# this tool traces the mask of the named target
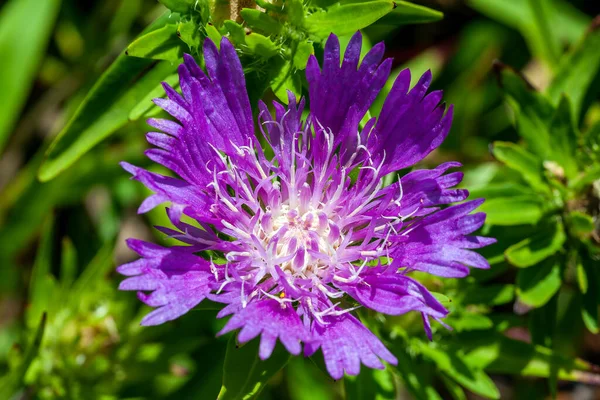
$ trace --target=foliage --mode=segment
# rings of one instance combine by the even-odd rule
[[[0,315],[0,398],[186,398],[395,399],[407,393],[414,399],[467,398],[467,392],[489,399],[504,397],[498,378],[510,381],[516,397],[534,389],[536,396],[556,395],[559,381],[598,383],[598,367],[584,360],[599,355],[582,343],[600,332],[600,52],[600,24],[575,6],[582,2],[527,0],[468,0],[467,4],[478,17],[469,21],[442,19],[443,13],[409,1],[365,0],[259,0],[250,8],[237,7],[251,2],[212,0],[127,0],[96,2],[92,10],[71,1],[11,0],[0,9],[0,48],[5,56],[0,64],[0,83],[5,101],[0,114],[0,192],[0,303],[9,311]],[[229,37],[242,59],[253,106],[258,99],[287,101],[286,89],[300,97],[308,91],[304,71],[309,55],[321,56],[325,40],[332,31],[345,41],[359,28],[365,33],[365,47],[384,39],[398,63],[384,91],[389,91],[394,78],[403,67],[411,67],[414,77],[432,68],[436,86],[445,90],[445,100],[455,105],[454,127],[443,147],[424,163],[453,158],[468,164],[464,186],[472,188],[471,197],[486,197],[482,210],[489,214],[483,232],[499,242],[483,251],[493,267],[462,280],[421,278],[452,311],[445,321],[453,330],[434,325],[432,343],[423,335],[420,317],[412,314],[387,318],[359,310],[359,317],[383,339],[400,361],[382,371],[364,369],[359,376],[332,383],[320,358],[289,357],[279,346],[267,363],[257,359],[257,340],[238,348],[233,337],[214,338],[224,323],[215,318],[217,305],[204,305],[176,322],[144,329],[138,325],[144,313],[131,294],[119,292],[115,264],[131,258],[122,243],[131,231],[149,236],[149,225],[164,224],[164,210],[156,209],[143,219],[134,212],[144,194],[117,165],[121,159],[143,164],[145,118],[161,113],[149,100],[163,95],[160,80],[178,86],[177,66],[186,52],[202,63],[202,40]],[[458,32],[449,46],[432,32],[439,29]],[[422,34],[427,47],[404,39]],[[369,113],[377,116],[382,104],[381,96]]]

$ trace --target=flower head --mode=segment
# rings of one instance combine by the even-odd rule
[[[165,234],[182,242],[182,246],[167,248],[133,239],[128,243],[142,258],[117,269],[128,277],[120,284],[122,290],[137,290],[142,301],[155,308],[141,323],[152,326],[177,318],[206,299],[226,304],[217,317],[232,315],[221,334],[240,328],[238,340],[243,343],[260,335],[260,358],[269,358],[278,338],[290,353],[311,355],[321,347],[328,371],[333,378],[358,374],[361,363],[372,368],[384,368],[381,359],[393,364],[398,361],[352,312],[362,306],[388,315],[399,315],[413,310],[422,314],[427,333],[431,336],[430,319],[441,320],[448,312],[423,285],[410,277],[410,271],[421,271],[444,277],[465,277],[470,267],[489,268],[485,259],[472,250],[493,243],[493,239],[468,235],[484,224],[484,213],[470,214],[482,201],[471,201],[444,208],[439,207],[467,199],[468,191],[454,188],[462,179],[461,172],[447,172],[461,165],[452,161],[430,170],[415,170],[386,185],[383,177],[415,164],[440,145],[450,129],[453,107],[445,108],[440,90],[426,94],[432,75],[427,71],[410,91],[410,71],[400,72],[378,118],[360,123],[390,74],[391,60],[382,61],[384,44],[377,44],[359,63],[362,38],[359,32],[351,40],[341,62],[338,38],[332,34],[326,44],[322,69],[313,55],[306,66],[310,106],[307,118],[303,118],[305,103],[290,93],[288,107],[274,102],[274,116],[261,101],[255,128],[241,64],[231,43],[223,38],[219,50],[209,39],[204,43],[205,74],[189,55],[179,68],[181,95],[165,84],[167,98],[154,101],[177,120],[150,119],[149,124],[164,133],[150,132],[146,138],[156,147],[146,152],[149,158],[173,171],[179,178],[163,176],[123,163],[124,168],[155,193],[140,206],[141,213],[169,201],[168,215],[175,228],[158,227]]]

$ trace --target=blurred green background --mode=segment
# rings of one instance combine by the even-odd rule
[[[298,17],[287,11],[271,11],[285,29],[274,33],[262,21],[253,26],[249,15],[232,14],[227,1],[193,15],[187,8],[175,15],[154,0],[59,1],[11,0],[0,5],[0,334],[0,399],[216,398],[233,358],[227,337],[214,337],[223,324],[209,304],[163,326],[142,328],[138,323],[145,312],[134,294],[119,292],[115,266],[135,257],[123,243],[128,236],[166,242],[151,226],[165,223],[164,208],[139,216],[135,209],[147,193],[117,165],[121,159],[146,167],[145,117],[158,113],[149,100],[161,95],[160,80],[176,83],[174,72],[183,50],[201,58],[197,45],[203,37],[230,36],[238,47],[249,78],[250,99],[281,97],[282,88],[306,94],[299,51],[286,52],[308,42],[307,53],[321,54],[323,39],[303,18],[337,6],[333,1],[305,1]],[[335,382],[326,375],[319,359],[292,358],[282,370],[273,374],[260,399],[398,398],[537,398],[600,399],[600,340],[598,336],[599,266],[598,256],[598,189],[592,184],[600,179],[599,41],[592,20],[600,11],[598,1],[534,0],[415,0],[424,9],[399,1],[395,10],[368,21],[333,26],[346,34],[362,27],[366,46],[384,40],[396,73],[409,66],[414,78],[431,68],[434,88],[445,90],[444,100],[455,105],[454,127],[444,144],[422,163],[427,166],[454,159],[465,164],[465,186],[488,199],[486,234],[499,237],[499,244],[484,251],[493,268],[460,282],[422,277],[428,286],[443,294],[453,313],[448,319],[452,333],[436,327],[434,344],[427,341],[417,317],[410,315],[385,320],[379,316],[362,314],[385,339],[399,359],[399,366]],[[573,106],[569,114],[577,133],[573,177],[558,154],[544,156],[537,179],[497,149],[514,151],[513,144],[490,147],[494,141],[521,143],[530,150],[549,140],[532,128],[546,102],[522,93],[509,66],[521,73],[535,89],[551,99],[553,111],[565,86]],[[545,238],[544,256],[529,253],[523,264],[512,245],[551,229],[567,232],[566,239]],[[530,194],[521,186],[543,182],[560,204],[551,210],[526,202],[510,202],[524,193],[543,204],[545,186]],[[259,45],[265,37],[274,43],[273,54],[265,54]],[[153,37],[139,36],[156,19]],[[553,174],[551,160],[565,171]],[[383,96],[370,111],[376,116]],[[176,0],[162,2],[174,10]],[[237,17],[238,25],[222,21]]]

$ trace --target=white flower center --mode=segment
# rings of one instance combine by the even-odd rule
[[[285,204],[271,213],[267,212],[263,217],[261,223],[261,231],[258,235],[271,259],[285,272],[295,276],[310,278],[314,276],[320,276],[323,269],[330,265],[332,258],[335,258],[336,250],[339,244],[340,236],[339,230],[335,224],[323,211],[311,209],[301,214],[297,208],[290,209],[289,205]]]

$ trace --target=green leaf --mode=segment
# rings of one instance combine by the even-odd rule
[[[578,263],[585,273],[588,284],[587,290],[583,294],[581,313],[584,324],[591,333],[596,334],[600,332],[600,316],[599,312],[600,300],[600,275],[597,264],[586,254],[582,254]]]
[[[443,19],[444,14],[441,12],[421,5],[415,4],[405,1],[400,0],[395,2],[395,7],[392,12],[379,19],[375,24],[378,26],[385,25],[394,26],[394,27],[403,25],[425,23],[434,22]]]
[[[47,218],[44,225],[38,250],[32,272],[29,288],[29,305],[26,315],[26,323],[29,328],[34,328],[39,322],[42,315],[47,314],[54,303],[53,300],[56,294],[56,281],[51,273],[52,254],[53,252],[52,248],[54,239],[52,218]]]
[[[533,15],[535,11],[527,1],[519,0],[468,0],[466,4],[485,15],[508,26],[519,30],[532,50],[537,55],[542,57],[545,53],[546,39],[543,32],[537,25],[537,17]],[[551,2],[551,6],[547,10],[553,37],[563,41],[571,42],[580,39],[591,19],[565,0],[545,0]]]
[[[556,111],[552,119],[550,126],[551,143],[553,151],[550,158],[554,160],[563,168],[565,176],[570,179],[574,178],[578,172],[578,168],[576,156],[577,144],[579,134],[578,134],[575,122],[572,116],[572,111],[569,100],[566,96],[562,96]]]
[[[0,93],[2,93],[2,112],[0,112],[0,155],[20,114],[29,94],[38,70],[39,65],[45,54],[45,49],[51,34],[53,26],[61,4],[61,0],[12,0],[3,5],[0,11],[0,53],[3,59],[0,63]]]
[[[525,79],[525,78],[509,67],[503,64],[497,62],[494,66],[495,70],[499,77],[501,87],[509,98],[510,103],[516,114],[516,119],[517,129],[520,135],[527,143],[532,152],[545,160],[552,154],[551,137],[550,138],[549,128],[554,112],[554,108],[546,98],[535,90]]]
[[[166,96],[162,83],[157,83],[155,87],[142,98],[137,105],[132,108],[128,116],[128,120],[135,121],[146,115],[154,108],[158,108],[152,101],[153,99]],[[179,84],[179,75],[177,73],[167,76],[162,80],[169,85],[174,88],[178,88]]]
[[[458,354],[454,351],[446,351],[431,344],[425,344],[421,342],[419,348],[422,354],[434,362],[437,368],[443,372],[450,378],[474,393],[490,399],[500,399],[500,394],[494,383],[482,369],[474,366],[467,363],[462,355]]]
[[[478,313],[466,311],[460,311],[457,315],[449,317],[447,321],[450,326],[458,332],[474,330],[483,330],[491,328],[493,326],[493,322],[486,316]]]
[[[549,192],[548,186],[544,180],[542,160],[530,153],[519,145],[508,142],[494,142],[493,148],[492,152],[497,159],[505,164],[510,168],[515,170],[521,174],[526,182],[530,184],[533,189],[544,192]]]
[[[69,167],[84,154],[127,122],[130,111],[155,87],[157,83],[175,71],[176,66],[170,63],[131,57],[121,54],[96,83],[76,111],[67,124],[53,141],[38,172],[38,178],[42,181],[50,180]],[[171,14],[167,12],[148,27],[144,33],[157,29],[167,24]]]
[[[394,1],[385,1],[378,0],[374,1],[355,2],[344,4],[338,3],[331,7],[325,10],[318,11],[305,17],[305,25],[310,33],[314,38],[319,40],[324,39],[331,33],[341,36],[349,35],[372,24],[379,19],[393,10],[395,6]]]
[[[303,70],[306,68],[310,55],[314,54],[314,49],[312,43],[307,40],[305,40],[298,43],[295,49],[293,56],[293,64],[296,69]]]
[[[33,337],[31,342],[28,347],[23,360],[7,374],[0,378],[0,398],[5,399],[12,399],[15,394],[22,388],[22,383],[31,364],[38,355],[43,339],[45,331],[47,318],[47,314],[43,313],[41,316]]]
[[[532,17],[531,26],[539,40],[537,44],[539,54],[547,61],[551,69],[560,58],[561,48],[560,39],[557,34],[556,30],[551,27],[555,22],[552,6],[548,0],[529,0],[529,4]]]
[[[288,103],[288,96],[287,91],[289,90],[298,96],[302,91],[302,84],[300,75],[301,73],[293,67],[292,63],[287,60],[280,60],[279,62],[282,66],[272,79],[270,85],[271,88],[279,100],[286,104]]]
[[[482,287],[470,285],[466,290],[461,292],[465,304],[503,305],[510,302],[513,300],[515,292],[515,286],[511,284],[490,284],[492,285],[480,286]]]
[[[502,197],[525,196],[532,196],[536,194],[530,187],[510,181],[510,182],[491,183],[481,187],[469,188],[470,197],[475,198],[484,198],[489,199]]]
[[[401,379],[403,386],[415,400],[440,400],[442,399],[434,387],[430,376],[432,370],[431,365],[415,360],[414,352],[409,352],[407,344],[403,341],[399,339],[394,342],[392,352],[403,362],[399,362],[397,366],[392,367]]]
[[[263,33],[267,35],[278,35],[283,28],[282,24],[274,18],[267,14],[259,10],[253,9],[245,8],[241,10],[241,15],[242,17],[250,27]]]
[[[536,264],[559,251],[562,247],[566,240],[566,236],[562,224],[555,220],[550,226],[544,226],[540,227],[540,231],[533,236],[511,246],[506,249],[505,255],[509,262],[515,266],[522,268],[530,267]]]
[[[454,400],[467,400],[467,396],[461,386],[459,385],[445,374],[441,374],[440,376],[446,388]]]
[[[573,211],[569,213],[567,220],[570,229],[572,233],[578,236],[586,236],[592,233],[594,229],[594,222],[593,217],[582,212],[578,211]]]
[[[191,11],[198,2],[198,0],[157,0],[162,4],[173,12],[178,13],[187,13]]]
[[[556,370],[558,378],[571,381],[579,381],[585,374],[597,377],[599,375],[588,372],[595,368],[583,360],[562,356],[545,347],[511,339],[498,332],[491,331],[484,335],[480,333],[474,334],[463,334],[459,337],[458,346],[465,351],[464,361],[492,373],[510,374],[519,376],[548,377]]]
[[[126,54],[133,57],[137,57],[149,59],[164,60],[172,62],[177,62],[183,57],[183,51],[182,42],[177,34],[178,30],[178,24],[172,23],[140,36],[131,43],[126,50]]]
[[[255,55],[264,60],[267,60],[272,57],[279,53],[279,47],[274,43],[267,37],[257,33],[250,33],[245,39],[248,50]]]
[[[389,368],[384,370],[370,369],[363,371],[357,376],[348,376],[344,378],[344,382],[346,389],[346,400],[353,400],[371,399],[378,400],[393,400],[397,398],[394,377]]]
[[[547,90],[548,95],[553,103],[558,104],[562,94],[566,94],[572,101],[573,113],[576,120],[579,120],[584,99],[592,83],[597,77],[600,72],[600,52],[596,50],[600,47],[600,20],[595,20],[581,41],[561,60],[555,77]]]
[[[54,140],[49,149],[38,173],[38,178],[43,182],[51,180],[66,169],[96,145],[127,123],[130,111],[155,87],[157,83],[174,72],[176,66],[166,61],[159,62],[151,60],[130,57],[122,55],[118,58],[96,83],[65,127]]]
[[[487,214],[486,223],[492,225],[510,226],[514,225],[531,224],[537,223],[543,215],[544,209],[540,201],[539,197],[527,196],[516,196],[518,197],[494,198],[487,200],[480,206],[479,210]]]
[[[520,269],[517,274],[517,293],[521,302],[531,307],[540,307],[547,303],[560,288],[562,281],[560,264],[557,258],[549,258],[539,265],[524,269]]]
[[[187,45],[192,53],[197,53],[202,43],[202,37],[197,21],[194,19],[183,19],[178,23],[176,34],[179,38],[182,41]],[[206,31],[208,39],[209,37],[218,46],[220,42],[220,35],[215,27],[210,24],[208,24],[203,27]]]
[[[228,343],[226,356],[223,369],[223,383],[217,400],[248,399],[257,398],[269,379],[287,364],[290,358],[290,354],[279,345],[277,345],[271,357],[263,361],[258,357],[259,344],[259,340],[255,339],[241,346],[237,347],[235,335],[232,335]]]
[[[558,295],[554,295],[543,307],[533,309],[528,313],[529,330],[532,343],[552,348],[557,324],[557,318]]]
[[[79,301],[87,291],[99,284],[106,278],[106,276],[114,267],[113,255],[114,247],[114,243],[108,243],[101,248],[73,285],[69,298],[72,302],[71,305],[74,309],[78,309],[80,305]]]
[[[64,297],[68,297],[70,288],[75,279],[77,272],[77,253],[72,241],[68,238],[64,238],[62,242],[61,260],[60,279],[61,291]]]
[[[245,44],[245,38],[246,34],[243,26],[235,22],[236,21],[226,20],[224,23],[224,27],[230,36],[233,42],[236,46],[240,46]]]

